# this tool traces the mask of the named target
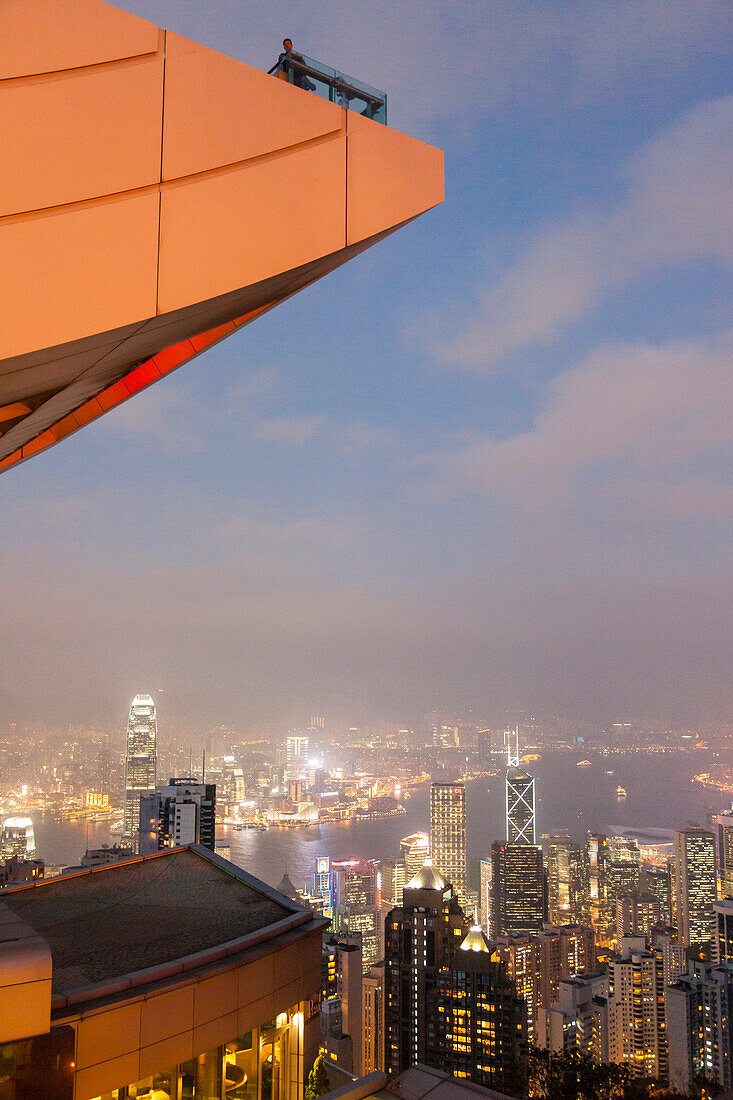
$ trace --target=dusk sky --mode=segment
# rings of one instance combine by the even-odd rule
[[[388,92],[390,125],[445,150],[446,202],[71,438],[0,477],[1,720],[122,724],[134,693],[161,690],[161,719],[248,729],[264,723],[299,724],[320,713],[340,722],[413,721],[428,711],[528,709],[603,722],[630,716],[673,724],[730,718],[732,705],[733,388],[731,314],[733,96],[728,78],[731,7],[719,1],[623,0],[578,3],[429,0],[250,3],[230,0],[120,0],[128,10],[261,69],[271,67],[287,34],[297,49]]]

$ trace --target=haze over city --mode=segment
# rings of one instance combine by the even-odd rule
[[[704,0],[311,1],[4,0],[0,9],[0,367],[0,1094],[35,1100],[733,1100],[733,774],[731,572],[733,423],[730,21],[724,6]]]
[[[321,711],[347,724],[384,718],[399,723],[437,708],[516,707],[602,722],[624,715],[679,724],[724,720],[731,707],[731,425],[729,156],[733,100],[727,93],[725,5],[714,3],[537,4],[322,4],[307,6],[129,0],[128,9],[260,68],[270,67],[286,32],[305,53],[332,61],[389,91],[390,124],[446,150],[446,203],[60,446],[2,478],[2,718],[119,723],[134,692],[163,689],[168,715],[200,725],[284,723]]]

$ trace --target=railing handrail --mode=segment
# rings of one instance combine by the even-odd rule
[[[347,77],[333,69],[333,75],[294,56],[283,55],[268,71],[269,76],[288,65],[292,66],[308,76],[312,76],[339,91],[349,93],[375,107],[382,107],[386,101],[386,93],[374,94],[377,89],[367,90],[357,83],[349,83],[353,78]]]

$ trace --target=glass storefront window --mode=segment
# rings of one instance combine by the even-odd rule
[[[283,1070],[283,1036],[275,1035],[270,1038],[263,1039],[260,1056],[261,1076],[261,1100],[281,1100],[281,1093]]]
[[[295,1100],[302,1091],[302,1014],[296,1005],[290,1012],[285,1012],[231,1041],[163,1072],[155,1074],[126,1087],[106,1093],[94,1100]],[[57,1100],[67,1100],[61,1094]]]
[[[175,1100],[220,1100],[222,1093],[222,1074],[223,1048],[218,1047],[184,1063],[179,1066],[179,1091]]]
[[[227,1100],[257,1100],[257,1062],[253,1032],[249,1031],[243,1036],[231,1043],[225,1046],[224,1066],[225,1094]]]
[[[175,1081],[175,1071],[168,1071],[163,1073],[158,1073],[144,1079],[128,1087],[127,1096],[132,1100],[172,1100],[176,1100],[174,1089]]]

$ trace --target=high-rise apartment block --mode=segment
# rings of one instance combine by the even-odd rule
[[[718,853],[721,894],[723,898],[733,898],[733,804],[728,812],[719,815],[714,819],[717,831]]]
[[[402,906],[394,909],[387,915],[385,935],[385,1070],[395,1075],[418,1062],[429,1064],[435,1040],[436,991],[439,969],[448,965],[455,945],[463,939],[465,924],[463,915],[452,887],[438,869],[428,862],[405,887]]]
[[[719,964],[733,964],[733,898],[727,898],[715,902],[713,907],[714,913],[714,930],[713,959]]]
[[[503,963],[519,997],[525,1002],[527,1013],[528,1036],[531,1041],[534,1037],[539,1008],[549,1009],[558,997],[559,983],[565,979],[594,970],[596,962],[593,930],[580,926],[553,927],[546,925],[543,931],[536,935],[517,933],[500,936],[492,943],[493,957]]]
[[[440,970],[438,978],[435,1049],[432,1064],[455,1078],[463,1078],[490,1089],[518,1091],[522,1084],[522,1056],[526,1033],[525,1008],[504,968],[493,959],[486,939],[479,926],[474,926],[467,933],[453,953],[449,966]]]
[[[157,719],[155,703],[150,695],[140,694],[133,699],[128,718],[126,741],[125,791],[124,814],[124,837],[136,846],[138,833],[141,795],[154,795],[157,775]]]
[[[688,972],[665,990],[665,997],[669,1047],[669,1078],[671,1087],[684,1094],[690,1093],[697,1079],[703,1076],[724,1090],[733,1087],[733,964],[711,966],[699,960],[690,963]]]
[[[540,1007],[537,1012],[537,1020],[534,1033],[534,1041],[537,1046],[555,1053],[577,1053],[591,1058],[598,1063],[609,1062],[608,1039],[608,979],[606,974],[595,976],[577,976],[565,979],[559,983],[557,1000],[548,1008]]]
[[[385,965],[384,960],[372,966],[362,979],[362,1071],[364,1075],[377,1071],[384,1071],[384,1040],[385,1036],[384,1017],[384,1007]]]
[[[143,794],[140,799],[139,839],[138,850],[142,856],[161,850],[192,844],[200,844],[215,851],[216,784],[199,782],[189,778],[170,778],[168,785],[158,786],[153,794]]]
[[[663,865],[646,865],[642,866],[640,882],[642,891],[657,898],[660,912],[660,921],[666,925],[671,925],[673,921],[672,890],[672,875],[671,871],[672,859],[667,859]]]
[[[659,923],[661,918],[659,899],[653,895],[642,892],[633,892],[617,896],[615,904],[616,918],[616,932],[619,940],[624,937],[650,936],[653,927]]]
[[[608,1009],[610,1061],[629,1065],[634,1073],[643,1076],[666,1079],[668,1074],[668,1056],[664,999],[664,980],[662,960],[659,952],[647,950],[644,938],[628,937],[621,941],[621,958],[609,962],[609,996]]]
[[[323,967],[328,975],[328,984],[324,989],[324,996],[321,1007],[321,1035],[329,1060],[337,1063],[343,1071],[359,1075],[362,1071],[362,957],[360,944],[331,935],[323,948]]]
[[[537,933],[541,931],[547,918],[547,897],[542,848],[530,845],[502,844],[495,842],[492,847],[491,939],[514,932]]]
[[[466,815],[466,791],[463,782],[447,783],[435,782],[431,784],[430,801],[430,836],[433,866],[451,883],[459,899],[465,899],[467,891]]]
[[[680,939],[686,946],[701,946],[714,937],[714,922],[713,905],[717,898],[716,859],[714,835],[706,830],[693,827],[675,832],[675,872],[677,925]]]

